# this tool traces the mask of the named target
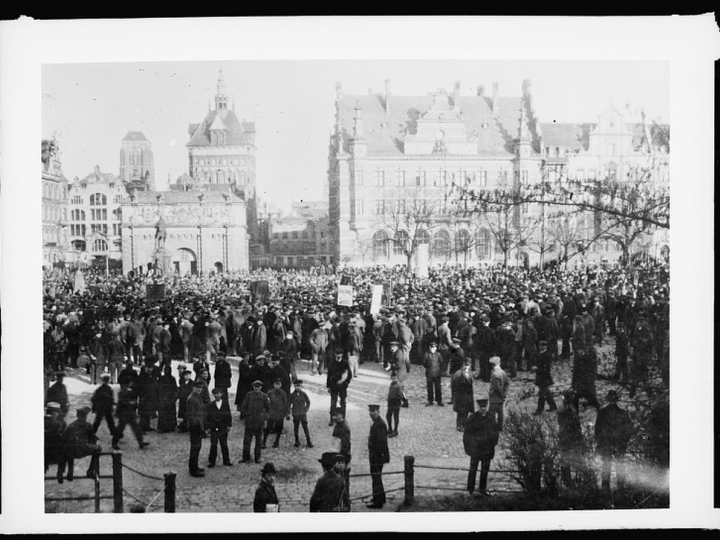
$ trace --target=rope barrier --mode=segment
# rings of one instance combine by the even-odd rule
[[[349,499],[351,502],[354,501],[361,500],[373,497],[373,493]],[[405,488],[403,487],[399,487],[401,488],[387,489],[383,491],[385,494],[390,493],[396,491],[404,490]]]
[[[144,506],[147,506],[146,503],[136,497],[123,488],[122,489],[122,490],[125,494],[129,496]]]
[[[136,470],[124,463],[122,463],[122,467],[126,468],[135,473],[146,478],[154,480],[164,481],[164,479],[162,478],[152,476],[141,472]]]
[[[146,509],[147,510],[155,501],[165,490],[166,489],[166,485],[162,490],[160,490],[150,502],[150,503],[147,504]]]

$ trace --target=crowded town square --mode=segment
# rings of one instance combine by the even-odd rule
[[[504,498],[522,489],[518,477],[499,471],[514,469],[518,423],[544,421],[558,438],[558,484],[578,490],[584,474],[592,475],[601,493],[617,494],[627,485],[652,484],[655,491],[665,482],[669,462],[668,391],[669,272],[667,265],[647,261],[629,269],[591,268],[568,270],[434,268],[422,279],[401,267],[344,268],[323,266],[301,271],[266,270],[199,276],[125,275],[90,269],[46,270],[43,282],[46,431],[46,491],[48,512],[91,512],[94,501],[62,501],[87,491],[86,476],[113,478],[108,453],[122,453],[125,510],[162,511],[162,477],[170,471],[175,475],[175,512],[253,512],[262,471],[272,463],[276,503],[283,512],[319,511],[314,486],[322,474],[345,477],[344,511],[395,511],[405,503],[403,475],[385,475],[377,486],[370,446],[365,442],[375,421],[382,424],[386,471],[403,472],[406,455],[435,470],[417,469],[418,498],[453,490],[471,498]],[[467,474],[471,430],[480,411],[488,411],[492,455],[478,458],[483,467],[478,486]],[[75,455],[75,476],[62,449],[72,445],[65,439],[78,418],[91,425]],[[339,283],[352,285],[353,299],[347,306],[338,304]],[[386,291],[375,314],[371,292],[378,284]],[[344,473],[325,466],[326,454],[337,456]],[[615,417],[601,433],[601,418],[609,405]],[[112,511],[113,498],[101,501],[102,511]],[[59,426],[59,433],[48,435],[48,426]],[[103,492],[113,489],[102,479]]]

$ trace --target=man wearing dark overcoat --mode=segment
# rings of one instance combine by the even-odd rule
[[[473,378],[470,369],[470,361],[468,358],[462,367],[453,374],[451,380],[451,386],[453,409],[456,414],[456,427],[457,431],[463,431],[469,413],[474,410]]]
[[[243,441],[243,452],[242,463],[250,462],[250,450],[253,439],[255,440],[254,452],[255,462],[259,464],[261,456],[261,449],[263,434],[263,429],[270,410],[270,401],[267,395],[262,391],[263,383],[260,379],[253,382],[253,390],[246,395],[241,408],[241,412],[244,419],[245,425]]]
[[[390,461],[388,442],[388,435],[387,426],[380,414],[380,406],[372,403],[369,407],[369,413],[372,420],[368,440],[368,453],[372,478],[372,503],[367,504],[367,508],[378,509],[384,506],[386,499],[382,477],[382,472],[384,464]]]
[[[471,458],[467,484],[468,493],[473,494],[475,488],[475,484],[478,467],[480,466],[479,493],[487,494],[487,480],[490,464],[493,458],[497,441],[497,426],[493,417],[488,414],[488,399],[477,399],[478,411],[471,414],[468,418],[463,436],[463,442],[465,451]]]
[[[208,467],[211,468],[215,466],[217,455],[217,448],[219,443],[222,455],[223,464],[227,466],[233,465],[230,459],[228,445],[227,441],[229,432],[232,425],[232,417],[227,399],[224,394],[222,388],[215,387],[212,392],[213,396],[213,401],[207,407],[207,429],[210,435],[210,449],[208,461]]]
[[[207,436],[207,430],[206,407],[201,397],[203,389],[203,384],[199,381],[193,382],[193,391],[187,399],[186,408],[186,414],[190,439],[189,471],[191,476],[200,477],[205,475],[204,469],[199,467],[199,456],[202,446],[202,439]]]

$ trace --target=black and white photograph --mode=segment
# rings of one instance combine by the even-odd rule
[[[3,273],[2,528],[10,532],[175,532],[425,531],[446,532],[720,527],[720,515],[714,506],[713,363],[713,69],[720,47],[714,16],[648,19],[435,17],[36,21],[2,22],[2,265]],[[510,34],[523,36],[506,49],[488,45]],[[251,513],[290,514],[270,520]],[[348,513],[342,519],[311,514]]]

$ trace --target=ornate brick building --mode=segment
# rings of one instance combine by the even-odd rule
[[[42,140],[42,169],[41,173],[42,189],[42,217],[43,265],[50,267],[65,260],[65,246],[67,242],[67,232],[64,227],[67,217],[67,180],[64,176],[59,158],[59,150],[54,139]]]
[[[190,191],[170,191],[134,192],[123,207],[122,247],[123,273],[152,269],[156,264],[156,228],[159,221],[163,219],[166,235],[163,246],[167,257],[167,271],[180,275],[245,270],[249,267],[246,231],[245,201],[232,192],[194,190]]]
[[[547,232],[538,222],[539,206],[526,205],[505,215],[464,216],[453,207],[454,195],[449,188],[454,182],[478,190],[504,189],[541,182],[552,175],[570,175],[622,173],[646,158],[636,126],[605,112],[595,124],[573,124],[541,123],[533,103],[530,80],[524,81],[516,96],[505,97],[494,82],[490,96],[482,85],[469,95],[461,93],[460,82],[455,82],[451,93],[441,88],[425,96],[394,96],[386,79],[384,92],[345,96],[337,83],[335,128],[330,139],[328,173],[330,231],[336,262],[358,265],[375,264],[407,264],[408,245],[426,254],[430,264],[494,264],[506,260],[511,264],[528,265],[557,256],[557,248],[552,241],[537,238]],[[598,260],[618,251],[606,242],[596,252]],[[505,240],[513,235],[512,247]]]

